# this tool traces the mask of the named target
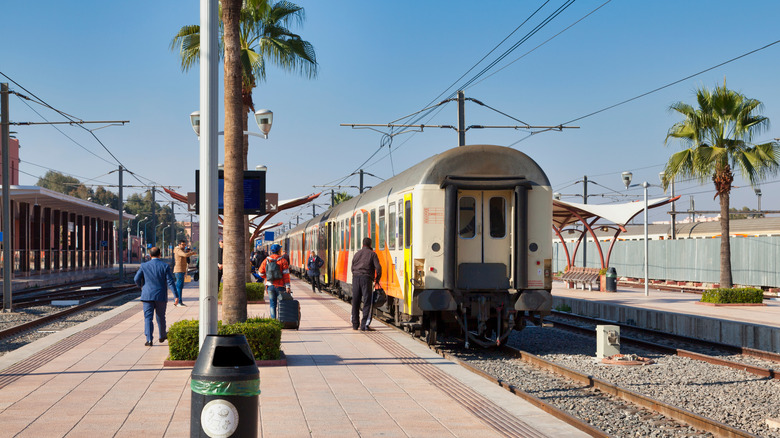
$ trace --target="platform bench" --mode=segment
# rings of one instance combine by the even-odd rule
[[[597,291],[599,288],[599,269],[595,268],[571,267],[561,276],[561,280],[565,282],[568,288],[579,288],[580,286],[584,290],[587,285],[588,290],[593,290],[594,283]]]

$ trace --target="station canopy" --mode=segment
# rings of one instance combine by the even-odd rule
[[[37,205],[55,210],[59,210],[109,221],[118,220],[118,210],[100,205],[87,200],[71,196],[38,186],[23,186],[11,185],[10,190],[11,200],[17,202],[22,202]],[[124,213],[123,218],[130,221],[136,217],[132,214]]]
[[[624,226],[630,222],[633,218],[644,210],[646,204],[642,201],[636,201],[627,203],[615,204],[590,204],[574,203],[558,200],[553,200],[553,224],[556,229],[560,230],[577,222],[584,221],[591,223],[600,218],[615,224],[625,231]],[[648,200],[648,209],[659,207],[667,204],[679,198],[679,196],[673,198],[667,197]]]

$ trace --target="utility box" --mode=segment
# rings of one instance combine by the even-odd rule
[[[620,327],[613,325],[596,325],[597,337],[597,349],[596,353],[597,359],[601,359],[615,355],[620,353]]]

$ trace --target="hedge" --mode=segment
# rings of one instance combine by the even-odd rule
[[[265,288],[263,283],[246,283],[246,287],[247,301],[260,301],[264,300],[264,296]],[[218,299],[220,302],[222,299],[222,283],[219,284]]]
[[[268,318],[250,318],[246,322],[227,325],[223,325],[221,321],[218,321],[217,333],[221,335],[236,334],[243,334],[246,338],[256,360],[276,360],[280,359],[281,332],[282,328],[280,321]],[[199,320],[182,320],[175,323],[169,328],[168,334],[169,360],[196,360],[199,352]]]
[[[763,303],[763,290],[756,288],[719,288],[717,289],[707,290],[702,295],[701,302],[714,303],[722,304],[723,303]]]

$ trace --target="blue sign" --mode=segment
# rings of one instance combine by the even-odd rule
[[[100,242],[101,247],[107,247],[109,242],[104,240]]]
[[[151,249],[152,248],[152,244],[151,243],[147,243],[147,249]]]
[[[267,241],[273,241],[274,239],[274,232],[272,231],[266,231],[264,234],[264,240]]]
[[[3,240],[3,232],[0,232],[0,242],[4,241]]]

